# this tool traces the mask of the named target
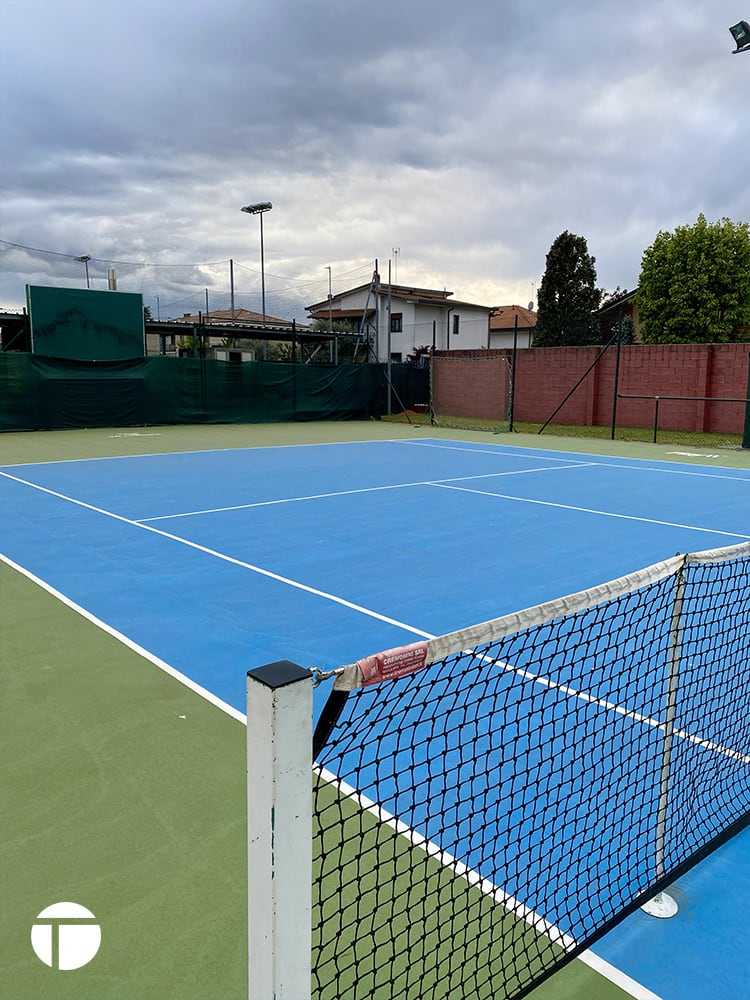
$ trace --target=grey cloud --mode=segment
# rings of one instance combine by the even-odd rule
[[[382,255],[398,244],[425,280],[495,282],[498,298],[520,281],[538,281],[550,243],[565,227],[586,236],[603,284],[635,284],[643,249],[660,229],[691,221],[701,209],[709,217],[750,215],[744,136],[746,67],[730,54],[727,16],[710,0],[686,7],[675,0],[634,0],[627,9],[575,0],[563,5],[544,0],[532,8],[523,0],[403,1],[310,0],[161,0],[70,0],[64,5],[28,0],[3,0],[4,138],[12,152],[3,182],[0,237],[9,241],[118,259],[170,262],[256,258],[257,234],[237,209],[251,199],[274,201],[267,237],[270,264],[282,260],[290,281],[312,280],[328,264]],[[162,270],[123,272],[151,295],[161,284],[171,301],[226,281],[224,273]],[[2,302],[21,296],[28,271],[46,274],[48,261],[3,255]]]

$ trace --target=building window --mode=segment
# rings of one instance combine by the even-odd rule
[[[391,362],[398,363],[402,363],[402,352],[391,352],[390,356]]]
[[[390,322],[390,332],[395,333],[403,332],[402,313],[391,313]]]
[[[460,316],[457,314],[453,314],[453,336],[457,336],[460,331]]]

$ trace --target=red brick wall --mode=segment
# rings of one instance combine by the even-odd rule
[[[510,358],[501,351],[468,351],[437,352],[433,364],[433,378],[436,389],[435,405],[438,412],[457,416],[501,420],[507,414]]]
[[[620,395],[669,396],[696,396],[745,398],[748,387],[749,343],[710,345],[627,345],[620,350],[619,391]],[[499,419],[507,412],[510,350],[436,352],[433,374],[433,391],[437,412],[457,416]],[[535,348],[518,350],[513,415],[517,421],[545,422],[599,355],[601,347],[577,348]],[[607,425],[611,423],[615,378],[616,351],[610,346],[555,417],[554,423]],[[672,429],[742,433],[745,409],[743,403],[711,403],[660,399],[659,427]],[[655,401],[619,398],[617,402],[617,423],[622,426],[653,426]]]

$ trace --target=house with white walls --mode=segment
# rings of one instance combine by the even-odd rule
[[[451,292],[375,281],[358,286],[306,307],[310,321],[318,321],[318,326],[331,325],[347,321],[369,347],[369,360],[404,362],[423,352],[419,348],[434,348],[441,351],[485,348],[489,346],[489,327],[492,307],[456,300]]]
[[[489,325],[490,333],[489,347],[494,349],[505,348],[512,348],[515,343],[518,348],[527,348],[532,346],[534,333],[537,323],[536,312],[518,305],[496,306],[492,314]]]

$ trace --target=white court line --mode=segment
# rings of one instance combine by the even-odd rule
[[[714,471],[715,467],[703,466],[696,463],[695,468],[707,468],[709,472],[694,472],[686,469],[659,468],[646,465],[635,465],[625,464],[636,460],[623,457],[620,462],[612,461],[613,456],[605,456],[594,453],[580,453],[579,458],[591,458],[596,460],[582,464],[594,466],[608,467],[626,471],[630,470],[713,479],[727,479],[750,484],[750,476],[735,476],[720,474]],[[511,457],[526,458],[536,457],[542,461],[552,461],[573,462],[574,458],[566,459],[559,457],[564,454],[577,455],[573,452],[560,452],[549,458],[536,454],[534,449],[525,449],[510,445],[497,445],[497,451],[475,448],[462,448],[454,446],[435,444],[429,441],[417,441],[405,439],[395,442],[429,448],[437,448],[472,453],[508,456],[514,451],[519,453]],[[685,463],[670,463],[654,458],[653,463],[681,465]]]
[[[628,466],[615,463],[603,462],[589,463],[605,468],[613,468],[625,471],[636,471],[651,472],[659,474],[672,475],[678,475],[696,478],[703,478],[721,480],[728,480],[745,483],[750,487],[750,476],[735,476],[709,472],[704,473],[700,472],[693,472],[680,469],[658,468],[653,468],[646,466]]]
[[[129,455],[107,455],[53,460],[20,462],[7,464],[0,462],[0,469],[20,469],[39,466],[43,467],[61,464],[78,464],[150,458],[179,457],[185,455],[196,455],[248,450],[257,450],[246,448],[225,448],[223,449],[196,449],[172,452],[163,452],[141,453]]]
[[[562,509],[608,517],[689,530],[742,539],[750,539],[750,535],[723,531],[716,529],[672,522],[626,514],[612,512],[553,502],[501,494],[487,491],[470,489],[466,487],[452,486],[437,481],[431,484],[438,488],[445,489],[525,503]]]
[[[541,461],[580,462],[581,457],[588,457],[584,454],[576,459],[565,459],[555,455],[548,457],[536,454],[535,450],[530,449],[531,454],[520,454],[524,450],[505,445],[497,445],[494,450],[470,447],[466,448],[450,445],[437,444],[430,441],[417,441],[409,439],[398,439],[398,443],[427,448],[456,451],[466,454],[483,454],[497,456],[505,456],[526,459],[533,457]],[[599,464],[597,463],[584,463],[588,464]],[[501,450],[501,448],[510,450]]]
[[[577,465],[571,465],[525,469],[478,475],[472,475],[433,481],[420,481],[339,491],[306,496],[279,499],[171,514],[136,519],[138,524],[168,519],[186,517],[292,503],[362,494],[456,482],[469,481],[507,476],[514,476],[538,472],[559,471],[586,466],[593,463],[581,463]]]
[[[66,606],[119,642],[169,675],[211,704],[233,718],[246,724],[246,716],[172,666],[132,640],[123,633],[117,630],[75,602],[27,569],[0,552],[1,561],[30,580]]]
[[[127,455],[107,455],[82,458],[72,458],[7,464],[0,462],[0,467],[5,469],[62,464],[71,464],[148,458],[179,457],[185,455],[199,455],[282,450],[290,448],[307,448],[364,444],[373,445],[388,443],[402,443],[402,438],[390,439],[364,440],[321,442],[307,442],[272,445],[243,446],[218,448],[191,449],[163,452],[152,452]]]
[[[577,959],[628,994],[635,1000],[662,1000],[661,997],[629,976],[621,970],[590,950],[586,950],[577,956]]]

